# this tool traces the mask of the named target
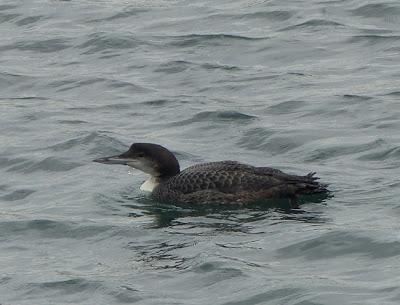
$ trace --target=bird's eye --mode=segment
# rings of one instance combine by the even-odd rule
[[[144,153],[139,153],[138,152],[137,157],[143,158],[141,157],[144,157]]]

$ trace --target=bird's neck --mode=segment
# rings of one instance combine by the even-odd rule
[[[140,186],[140,190],[148,192],[152,192],[156,186],[158,186],[160,183],[165,182],[174,176],[165,175],[163,176],[158,176],[150,175],[150,177]]]
[[[150,176],[150,178],[143,183],[140,187],[140,190],[147,192],[152,192],[157,185],[159,185],[160,181],[160,178],[154,176]]]

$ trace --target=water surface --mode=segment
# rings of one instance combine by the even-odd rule
[[[0,172],[0,304],[209,304],[252,305],[256,304],[315,305],[357,304],[400,304],[399,170],[400,162],[400,108],[399,104],[400,4],[395,1],[274,1],[121,1],[113,0],[91,1],[2,1],[0,7]],[[197,162],[231,159],[262,166],[273,166],[299,175],[315,170],[323,181],[328,183],[335,196],[318,202],[308,202],[293,210],[262,207],[196,208],[157,204],[137,189],[146,177],[141,173],[119,166],[104,166],[90,162],[95,158],[122,152],[134,141],[155,142],[171,148],[184,167]]]

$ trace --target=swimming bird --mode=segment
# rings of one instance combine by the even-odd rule
[[[161,202],[186,203],[194,204],[203,203],[219,203],[223,204],[234,203],[249,203],[274,198],[295,198],[299,195],[306,194],[327,193],[326,185],[319,183],[313,172],[303,176],[287,174],[277,169],[266,167],[257,167],[235,161],[227,161],[211,162],[193,165],[181,171],[179,163],[173,153],[161,145],[149,143],[135,143],[130,146],[129,150],[119,155],[95,159],[94,162],[106,164],[116,164],[127,165],[150,175],[150,177],[139,189],[150,192],[153,198]]]

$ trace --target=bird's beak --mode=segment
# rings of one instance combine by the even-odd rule
[[[133,160],[124,156],[123,155],[117,155],[108,157],[104,157],[92,160],[95,162],[106,164],[113,164],[128,165],[128,162],[132,162]]]

